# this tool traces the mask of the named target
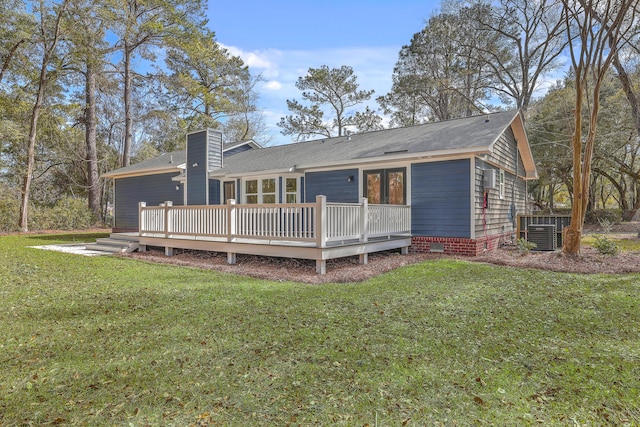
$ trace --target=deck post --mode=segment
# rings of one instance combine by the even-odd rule
[[[321,248],[326,248],[327,232],[327,215],[326,196],[322,195],[318,195],[316,198],[316,247]],[[326,261],[324,269],[326,270]],[[323,272],[318,274],[324,274]]]
[[[140,237],[142,235],[143,225],[143,217],[142,212],[144,207],[145,209],[146,205],[146,202],[140,202],[138,203],[139,215],[138,214],[139,221],[138,232]]]
[[[174,256],[174,248],[172,247],[165,247],[165,256],[170,257]]]
[[[227,241],[230,242],[232,241],[237,232],[236,227],[236,199],[228,199],[227,202]],[[234,256],[234,260],[233,264],[235,264],[235,254]]]
[[[362,233],[360,239],[361,242],[368,242],[369,226],[368,202],[368,199],[363,197],[361,200],[360,221],[362,229],[361,228]],[[364,263],[360,264],[366,264],[366,260]]]
[[[364,253],[359,255],[359,264],[364,265],[366,265],[368,262],[368,253]]]
[[[169,213],[171,206],[172,208],[173,202],[171,201],[166,201],[161,205],[164,206],[164,224],[165,238],[169,238],[169,227],[170,223],[169,218]]]
[[[408,255],[409,251],[409,247],[407,246],[403,247],[401,247],[401,255]]]
[[[236,263],[236,253],[228,252],[227,255],[227,263],[231,265],[237,264]]]
[[[326,273],[326,260],[319,259],[317,260],[316,261],[316,273],[321,275],[325,275]]]

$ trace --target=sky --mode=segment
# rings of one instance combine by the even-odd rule
[[[292,143],[291,137],[282,135],[277,124],[281,118],[289,114],[286,99],[302,101],[301,92],[294,86],[298,78],[304,76],[309,68],[318,68],[324,64],[334,69],[345,65],[353,67],[360,90],[375,90],[369,106],[377,110],[376,97],[384,95],[390,90],[393,69],[402,46],[409,44],[413,35],[424,27],[426,21],[439,11],[440,1],[427,0],[329,0],[306,1],[276,0],[267,1],[249,0],[209,0],[209,25],[216,34],[217,41],[234,55],[240,56],[254,75],[261,74],[265,80],[257,89],[260,95],[259,106],[264,111],[264,120],[273,139],[270,145]]]

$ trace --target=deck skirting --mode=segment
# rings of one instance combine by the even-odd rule
[[[316,270],[318,274],[326,274],[326,260],[359,255],[361,263],[365,264],[369,253],[398,249],[404,254],[408,253],[408,248],[411,244],[411,236],[390,236],[386,238],[374,239],[364,242],[346,242],[321,248],[312,246],[305,246],[295,242],[283,242],[251,241],[247,240],[234,242],[190,239],[138,236],[140,251],[145,251],[147,246],[156,247],[164,247],[166,256],[172,256],[175,249],[185,249],[227,253],[227,263],[235,264],[237,254],[291,258],[310,259],[316,261]]]

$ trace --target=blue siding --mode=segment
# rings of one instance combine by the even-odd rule
[[[301,178],[300,176],[300,192],[301,198],[300,203],[306,203],[305,192],[305,179],[303,175]]]
[[[207,160],[207,131],[187,135],[187,157],[186,166],[187,188],[187,205],[206,205],[208,193],[208,176],[206,164]]]
[[[220,181],[215,179],[209,179],[209,205],[217,205],[221,203],[221,188]]]
[[[359,191],[359,173],[358,169],[343,170],[320,172],[311,172],[305,174],[306,185],[305,188],[305,201],[314,202],[317,195],[323,195],[327,196],[327,202],[348,203],[357,203]],[[353,176],[353,182],[348,182],[348,176]]]
[[[249,144],[245,144],[226,151],[224,153],[224,157],[228,157],[238,153],[246,151],[252,149],[252,148]]]
[[[470,174],[470,159],[464,159],[441,162],[413,164],[411,170],[412,235],[417,236],[470,238],[470,223],[471,219],[470,204],[471,191]]]
[[[170,179],[179,173],[170,173],[168,174],[161,174],[115,179],[115,221],[114,228],[121,230],[138,230],[138,202],[146,202],[147,206],[156,206],[166,201],[172,201],[174,205],[183,205],[183,186]],[[176,190],[176,186],[179,186],[179,190]]]

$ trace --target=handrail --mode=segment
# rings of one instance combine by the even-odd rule
[[[315,203],[281,204],[236,204],[234,200],[229,200],[226,205],[174,206],[169,202],[156,206],[147,206],[143,201],[139,205],[139,232],[141,236],[160,236],[168,238],[214,238],[232,241],[239,239],[313,242],[316,247],[323,247],[332,242],[358,241],[365,242],[370,238],[410,234],[411,226],[411,206],[399,205],[369,205],[366,199],[362,199],[360,203],[328,203],[325,196],[318,196]]]

